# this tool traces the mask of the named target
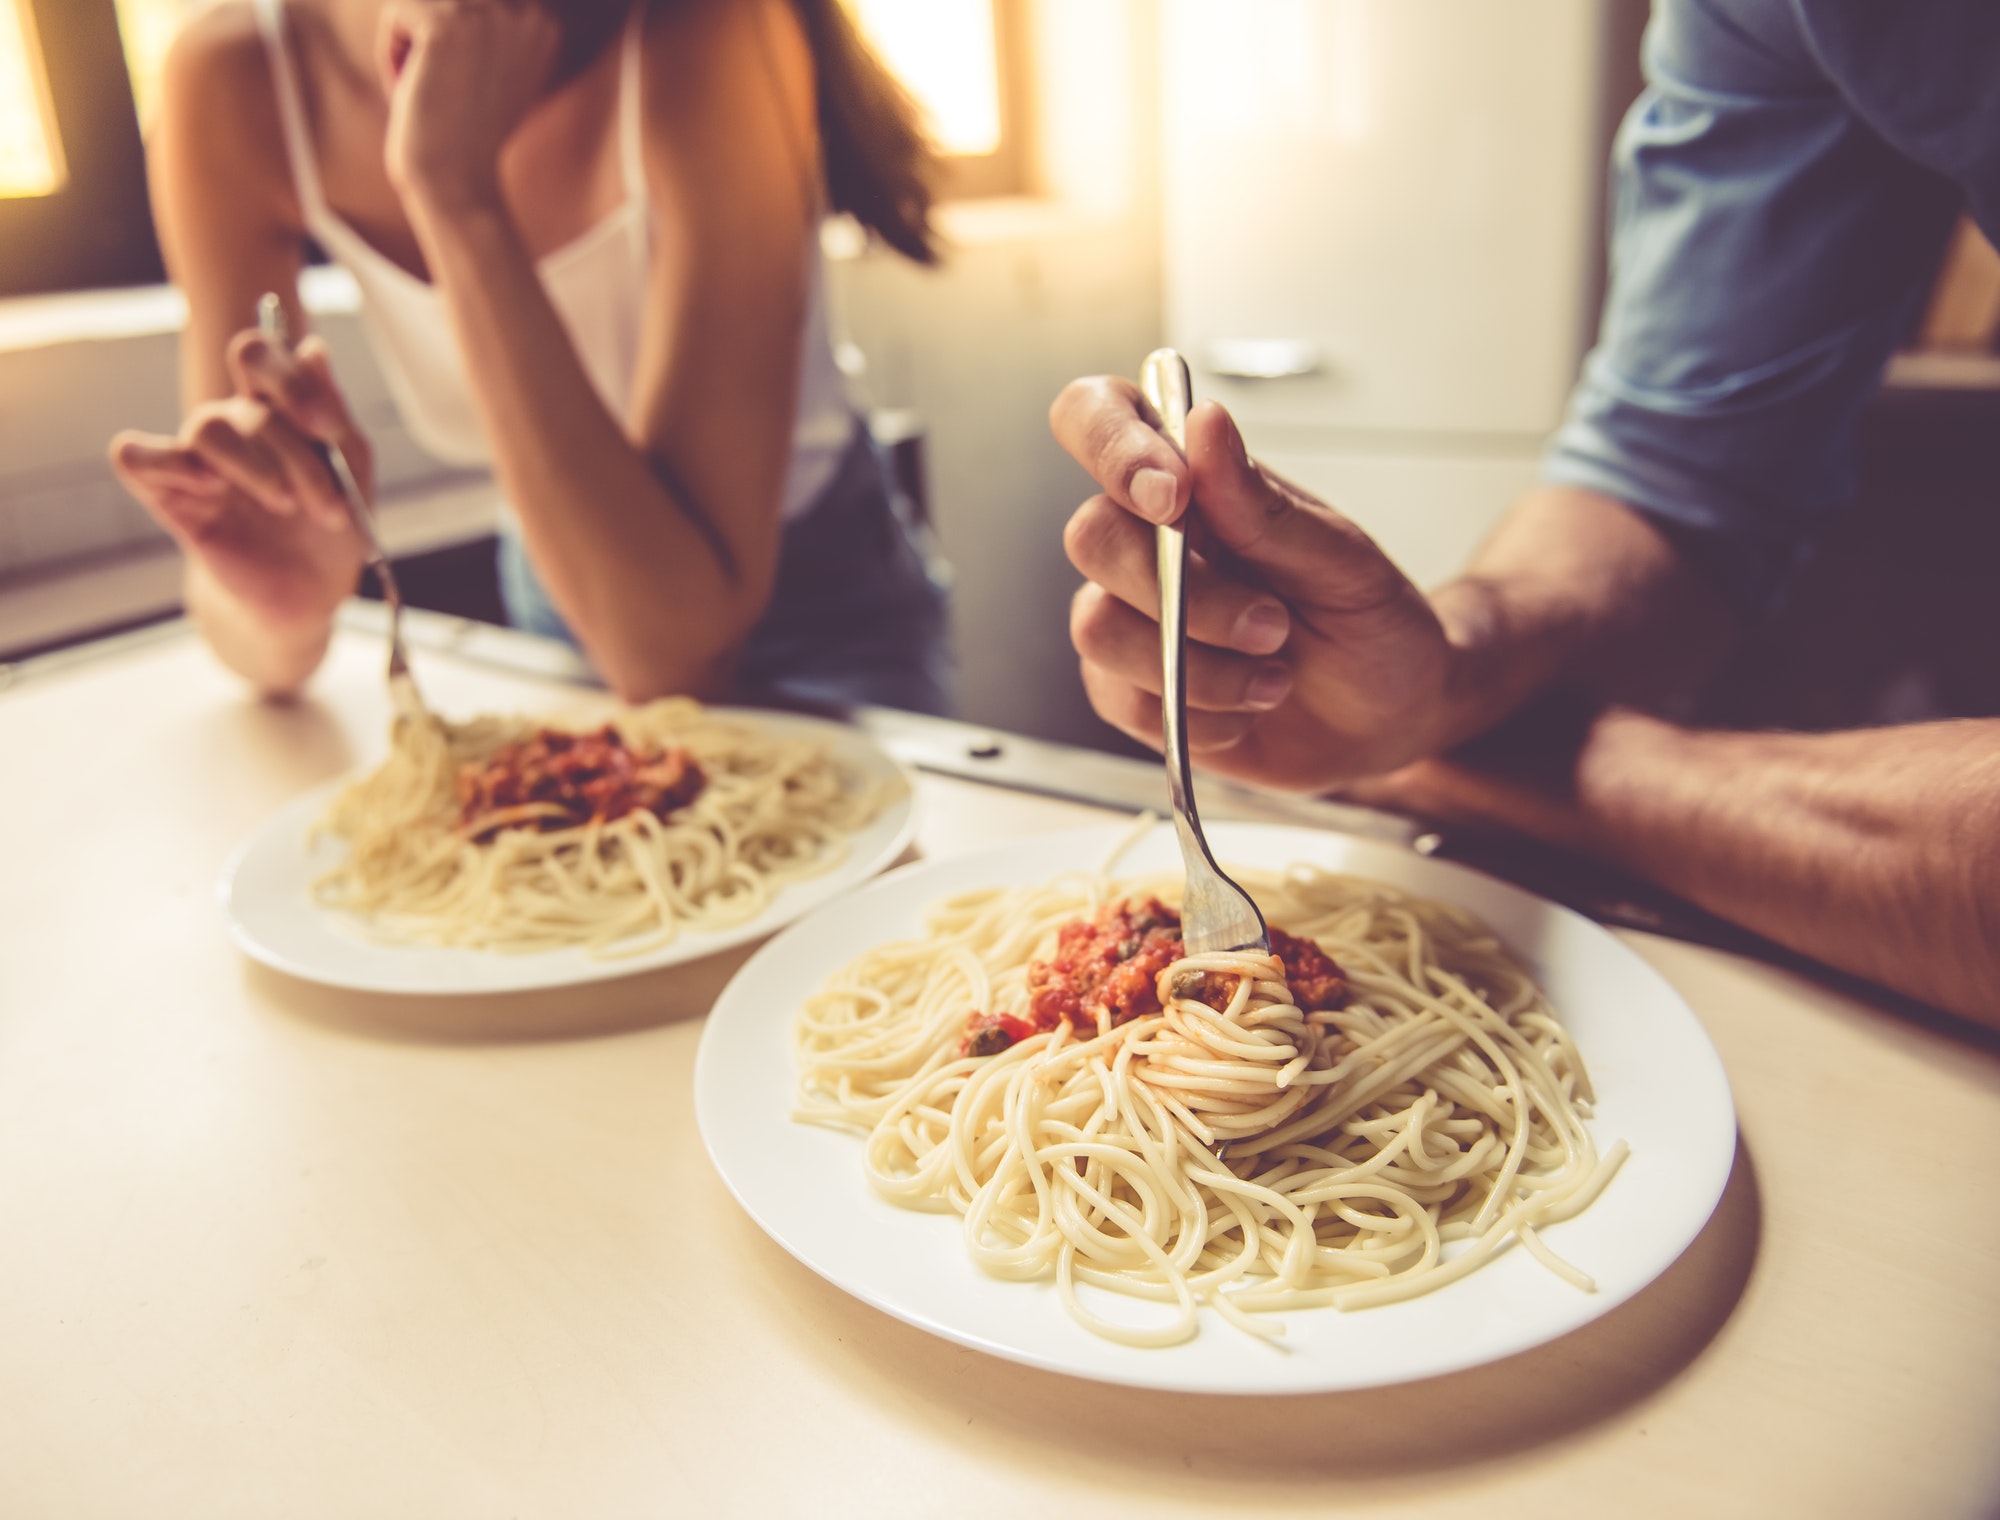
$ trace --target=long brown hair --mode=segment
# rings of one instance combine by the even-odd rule
[[[804,30],[814,60],[817,112],[826,195],[832,210],[848,213],[899,253],[923,265],[937,264],[939,255],[930,219],[938,161],[912,98],[869,47],[840,0],[790,0]],[[558,77],[573,77],[613,40],[634,6],[651,0],[544,0],[564,25],[565,41]]]

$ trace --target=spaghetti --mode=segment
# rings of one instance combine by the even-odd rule
[[[1067,1311],[1094,1333],[1131,1345],[1171,1345],[1195,1335],[1201,1305],[1260,1337],[1283,1333],[1275,1313],[1325,1304],[1348,1309],[1409,1298],[1461,1278],[1514,1242],[1582,1290],[1594,1284],[1540,1241],[1539,1230],[1586,1208],[1623,1160],[1622,1142],[1600,1159],[1585,1124],[1592,1094],[1580,1057],[1538,988],[1485,928],[1456,908],[1304,866],[1276,878],[1239,874],[1275,923],[1274,953],[1185,954],[1175,913],[1150,891],[1079,875],[1037,887],[964,893],[935,910],[927,939],[873,949],[842,970],[805,1006],[796,1029],[801,1119],[862,1131],[869,1181],[896,1203],[960,1214],[968,1251],[1000,1278],[1054,1280]],[[1172,1306],[1143,1325],[1095,1311],[1078,1291],[1083,1285]]]
[[[843,855],[846,837],[865,825],[886,801],[882,786],[865,786],[839,766],[822,745],[714,716],[689,699],[665,699],[590,727],[548,726],[513,717],[397,724],[387,762],[340,793],[319,829],[348,841],[347,857],[314,886],[321,904],[354,915],[385,939],[520,952],[584,945],[599,953],[641,954],[688,930],[714,930],[745,922],[763,911],[783,885],[830,869]]]

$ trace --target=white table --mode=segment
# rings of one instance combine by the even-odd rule
[[[1691,1251],[1650,1290],[1581,1333],[1500,1365],[1386,1392],[1299,1399],[1202,1399],[1119,1391],[1027,1370],[943,1343],[845,1298],[769,1243],[729,1199],[701,1151],[689,1100],[700,1017],[738,959],[547,996],[484,1001],[379,999],[312,988],[254,968],[229,943],[213,895],[223,858],[262,817],[301,790],[380,751],[380,644],[344,632],[307,702],[257,704],[183,632],[85,660],[0,693],[0,1516],[109,1516],[1146,1516],[1341,1513],[1411,1516],[1992,1516],[2000,1506],[2000,1058],[1991,1044],[1906,1019],[1783,970],[1669,940],[1625,936],[1684,992],[1718,1043],[1738,1095],[1744,1148],[1721,1210]],[[934,854],[1103,818],[1095,809],[927,776],[921,849]],[[549,706],[561,688],[432,654],[425,684],[447,710]]]

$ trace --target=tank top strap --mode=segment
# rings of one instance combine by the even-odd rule
[[[284,35],[283,0],[255,0],[255,10],[269,61],[288,161],[303,215],[309,225],[322,220],[326,209],[299,85]]]
[[[648,6],[645,0],[638,0],[632,8],[622,44],[618,114],[619,150],[628,204],[644,208],[648,200],[645,161],[645,137],[643,91],[644,31]]]

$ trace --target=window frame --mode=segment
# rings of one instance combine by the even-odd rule
[[[153,228],[144,151],[114,0],[25,0],[37,32],[67,175],[66,183],[49,195],[0,200],[0,297],[162,283],[165,273]]]
[[[1028,195],[1034,193],[1032,156],[1028,139],[1032,108],[1027,0],[991,0],[995,34],[995,55],[1000,123],[999,145],[993,152],[981,155],[941,154],[937,195],[940,202]]]

